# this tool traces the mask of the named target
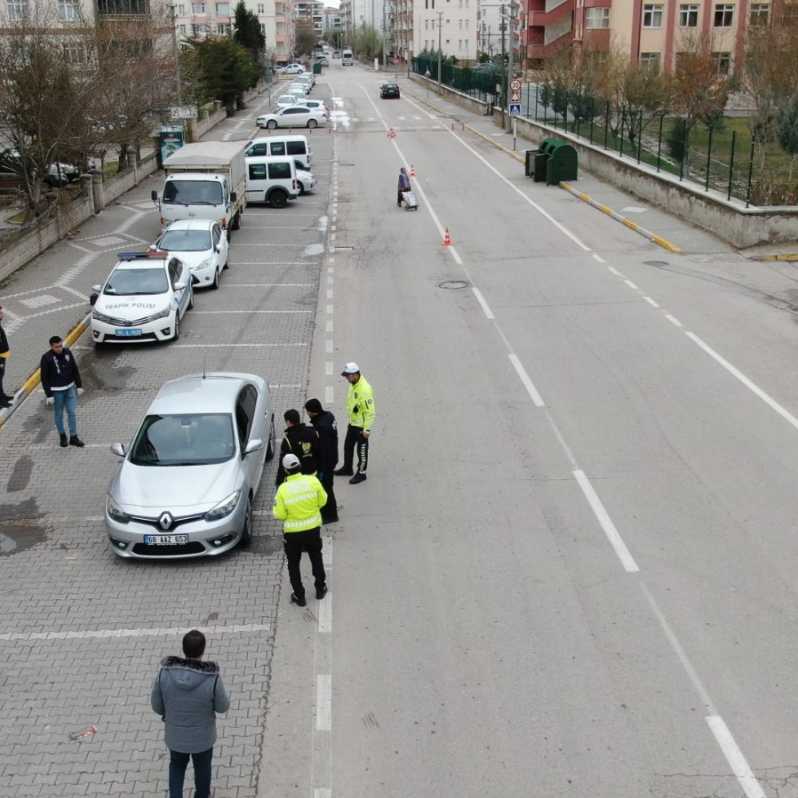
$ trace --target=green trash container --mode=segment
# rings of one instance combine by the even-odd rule
[[[574,180],[578,179],[578,163],[577,152],[573,146],[562,140],[550,140],[550,150],[546,165],[546,185],[557,185],[563,181]]]
[[[542,182],[546,180],[547,172],[547,164],[555,145],[560,140],[552,139],[543,139],[538,150],[530,151],[530,155],[534,159],[533,163],[532,176],[535,182]]]
[[[313,64],[313,74],[316,75],[321,75],[322,71],[322,64],[319,62],[317,62]]]

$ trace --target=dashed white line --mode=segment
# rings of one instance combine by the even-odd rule
[[[325,386],[325,405],[331,405],[334,401],[334,390],[333,386]]]
[[[248,310],[232,309],[230,310],[194,310],[192,315],[215,315],[238,314],[306,314],[314,312],[306,309],[286,310]]]
[[[596,253],[593,253],[592,256],[597,262],[604,264],[606,263],[606,260]]]
[[[331,674],[318,674],[316,681],[316,731],[331,731]]]
[[[330,319],[326,321],[325,330],[327,333],[332,333],[334,329],[334,323],[332,319]]]
[[[682,323],[675,317],[673,315],[666,313],[665,317],[668,321],[674,325],[679,328],[683,327]]]
[[[657,302],[650,297],[648,296],[643,296],[642,298],[649,304],[653,307],[655,308],[659,308],[660,306]]]
[[[544,403],[542,398],[533,383],[519,359],[514,353],[509,353],[508,357],[533,402],[536,407],[544,407]]]
[[[722,718],[718,715],[706,716],[706,721],[715,738],[737,779],[747,798],[765,798],[765,793],[753,773],[746,759],[737,745],[730,731]]]
[[[626,571],[630,573],[639,572],[639,568],[633,558],[611,518],[589,480],[581,469],[575,469],[573,474],[611,545]]]
[[[334,305],[328,303],[326,306],[326,314],[330,315],[333,314],[334,310]],[[329,294],[332,294],[332,290],[328,290],[328,298],[331,298]]]
[[[472,286],[472,291],[480,305],[486,318],[492,321],[495,317],[486,300],[481,292],[476,286]]]
[[[635,283],[628,279],[624,279],[624,282],[626,285],[634,290],[638,290],[638,287]]]
[[[290,343],[242,343],[220,344],[211,344],[207,343],[201,344],[171,344],[170,348],[265,348],[296,347],[304,347],[308,345],[306,342],[292,342]]]
[[[334,351],[333,342],[334,341],[330,339],[326,339],[325,342],[325,349],[326,353],[330,354]]]
[[[618,277],[623,277],[622,273],[613,267],[612,266],[608,266],[608,270],[614,275]]]
[[[334,291],[332,288],[328,288],[326,293],[326,297],[328,300],[332,300],[334,296]]]
[[[325,373],[328,377],[329,376],[333,375],[334,365],[333,361],[326,361],[325,364]]]

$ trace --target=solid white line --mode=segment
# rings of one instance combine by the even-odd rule
[[[686,335],[744,385],[796,429],[798,430],[798,419],[762,389],[714,350],[698,336],[691,332],[685,332]]]
[[[331,386],[325,386],[325,404],[329,405],[334,402],[334,388]]]
[[[630,573],[638,572],[639,568],[631,555],[607,511],[584,472],[577,468],[573,473],[575,478],[599,522],[616,554],[619,558],[625,570]]]
[[[625,284],[626,284],[631,288],[638,291],[638,287],[635,283],[628,279],[624,279]]]
[[[753,773],[746,759],[737,745],[730,731],[721,716],[712,715],[705,718],[707,723],[747,798],[765,798],[765,793]]]
[[[676,318],[673,315],[665,313],[665,317],[666,319],[677,327],[682,328],[683,326],[681,322]]]
[[[606,260],[599,255],[595,253],[593,253],[592,257],[598,262],[604,264],[606,263]]]
[[[262,348],[297,347],[304,347],[308,345],[306,342],[299,342],[295,343],[245,343],[223,344],[170,344],[170,348]]]
[[[331,731],[331,674],[317,674],[316,697],[316,731]]]
[[[330,634],[332,631],[332,593],[328,592],[324,599],[318,603],[318,630],[320,634]]]
[[[20,632],[0,633],[0,641],[67,640],[156,637],[164,636],[181,635],[185,634],[185,627],[171,627],[167,628],[128,628],[70,631]],[[270,624],[246,624],[242,625],[228,625],[197,627],[206,634],[247,633],[269,631]]]
[[[514,353],[509,353],[508,357],[529,395],[536,407],[544,407],[544,403],[542,398],[533,383],[519,359]]]
[[[214,315],[237,314],[306,314],[314,312],[310,310],[301,309],[299,310],[212,310],[194,310],[192,315]]]
[[[650,297],[646,296],[643,296],[643,299],[654,308],[659,308],[660,306],[657,302]]]
[[[476,287],[472,285],[472,290],[477,300],[482,308],[483,312],[487,319],[493,320],[495,317],[492,311],[488,305],[483,295],[480,290]]]

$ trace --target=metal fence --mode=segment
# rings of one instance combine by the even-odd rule
[[[441,83],[484,102],[492,101],[496,97],[496,84],[503,85],[503,73],[499,70],[490,70],[466,67],[458,67],[445,59],[441,60]],[[438,59],[436,55],[427,56],[421,55],[412,60],[412,69],[416,74],[424,75],[428,73],[432,80],[438,81]]]

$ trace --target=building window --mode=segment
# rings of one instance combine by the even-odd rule
[[[178,31],[181,35],[185,35],[186,31],[186,25],[184,24],[180,24],[177,26],[178,30]]]
[[[643,28],[662,28],[663,6],[659,4],[645,4],[643,7]]]
[[[733,23],[734,8],[734,4],[715,4],[714,19],[714,27],[731,27]]]
[[[261,23],[260,26],[260,30],[262,35],[265,37],[266,33],[266,27],[265,23]]]
[[[58,17],[60,21],[78,21],[80,17],[80,10],[76,1],[74,0],[58,0]]]
[[[265,4],[261,3],[260,2],[257,6],[257,13],[260,14],[265,14]]]
[[[196,15],[204,15],[206,12],[206,7],[204,2],[200,3],[192,3],[192,13]]]
[[[640,52],[640,63],[642,67],[649,69],[658,73],[660,70],[660,52]]]
[[[461,19],[459,20],[458,21],[458,26],[459,30],[462,30],[463,28],[463,20]]]
[[[8,17],[10,21],[15,21],[24,20],[27,16],[27,4],[26,0],[8,0]]]
[[[178,6],[177,4],[177,16],[184,16],[185,14],[185,7],[183,4],[179,4]]]
[[[697,27],[698,23],[699,6],[696,4],[683,5],[680,5],[679,18],[679,25],[683,28],[690,28]]]
[[[222,36],[229,36],[231,33],[231,28],[230,24],[222,23],[217,23],[217,35]]]
[[[718,76],[726,76],[729,74],[731,66],[731,54],[728,52],[716,52],[712,54],[712,56]]]
[[[230,16],[230,5],[227,1],[222,3],[216,3],[216,16]]]
[[[86,60],[86,53],[83,46],[76,44],[63,44],[63,52],[66,63],[73,65],[83,64]]]
[[[759,25],[767,25],[769,20],[769,3],[754,3],[751,5],[750,16],[750,23],[752,26]]]
[[[610,8],[602,8],[594,7],[586,9],[585,25],[586,29],[604,29],[609,28]]]

